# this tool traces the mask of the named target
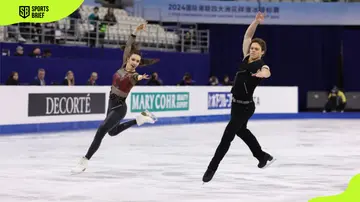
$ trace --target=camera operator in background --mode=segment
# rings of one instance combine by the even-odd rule
[[[193,78],[192,77],[191,74],[187,72],[187,73],[184,74],[183,79],[183,80],[178,83],[177,86],[182,86],[195,85],[195,81],[191,79]]]
[[[152,86],[158,86],[163,85],[163,83],[161,79],[159,77],[157,72],[153,72],[151,76],[151,77],[147,83],[147,85]]]
[[[324,113],[327,112],[344,112],[344,111],[346,104],[346,97],[344,93],[335,86],[334,86],[330,93],[329,92],[328,100],[323,111]]]

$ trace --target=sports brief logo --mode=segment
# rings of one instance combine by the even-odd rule
[[[30,16],[30,6],[19,6],[19,16],[25,19]]]
[[[62,93],[53,94],[51,93],[47,94],[41,93],[43,94],[29,94],[28,109],[28,117],[45,116],[75,115],[100,114],[104,114],[106,105],[106,93],[70,93],[60,94]]]
[[[154,111],[180,111],[189,110],[189,103],[190,97],[188,92],[155,92],[157,93],[149,92],[145,92],[141,93],[131,93],[131,112],[141,112],[145,110]]]
[[[333,195],[330,195],[322,197],[317,197],[310,200],[307,202],[355,202],[359,201],[360,195],[359,188],[360,190],[360,174],[358,174],[351,178],[351,179],[347,187],[344,192],[340,193],[333,193]]]
[[[84,0],[0,0],[1,15],[0,20],[0,26],[5,26],[20,23],[44,23],[55,22],[65,18],[70,15],[75,11],[83,4]]]
[[[49,12],[49,6],[19,6],[19,16],[25,19],[29,17],[30,16],[34,19],[39,18],[43,18],[45,17],[45,13]]]

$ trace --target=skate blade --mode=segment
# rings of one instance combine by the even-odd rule
[[[264,169],[268,167],[272,164],[278,159],[274,158],[273,159],[273,160],[268,162],[262,169]]]
[[[84,173],[86,169],[83,170],[79,172],[71,171],[70,170],[70,175],[78,175]]]
[[[70,175],[78,175],[82,173],[83,172],[72,172],[71,170]]]

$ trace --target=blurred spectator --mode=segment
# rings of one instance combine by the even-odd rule
[[[105,33],[107,30],[107,23],[99,21],[101,20],[98,14],[99,10],[98,6],[94,8],[94,13],[90,14],[88,18],[90,21],[90,25],[91,23],[94,27],[91,31],[90,29],[87,35],[90,38],[87,40],[89,48],[90,47],[95,47],[96,43],[96,39],[98,38],[98,41],[101,46],[102,47],[103,47],[105,35]],[[98,30],[98,35],[97,33]]]
[[[39,23],[31,23],[30,28],[31,26],[31,33],[33,33],[32,36],[32,40],[33,42],[37,42],[41,43],[43,42],[42,39],[41,35],[42,33],[42,25]]]
[[[98,35],[99,41],[99,43],[101,47],[105,47],[103,46],[106,33],[107,29],[107,25],[108,27],[107,23],[102,22],[101,24],[100,22]],[[96,31],[95,33],[95,39],[96,37]]]
[[[94,7],[94,11],[93,9],[94,12],[88,16],[89,21],[90,19],[90,24],[94,25],[96,27],[93,29],[96,29],[97,21],[101,20],[100,19],[98,14],[99,10],[99,9],[98,7]]]
[[[18,72],[12,72],[8,79],[7,80],[5,84],[6,85],[19,85],[18,76]]]
[[[209,80],[208,86],[209,85],[214,86],[218,86],[219,84],[218,78],[215,76],[211,76]]]
[[[188,49],[192,49],[196,47],[196,42],[197,38],[196,37],[196,33],[195,33],[196,31],[193,26],[190,26],[190,28],[188,32],[186,32],[184,37],[185,41],[184,43],[185,47],[184,46],[185,51],[190,50]]]
[[[114,14],[114,12],[113,8],[108,8],[107,14],[104,16],[104,20],[106,23],[110,23],[107,25],[111,26],[115,25],[117,22],[117,20]]]
[[[344,111],[346,104],[346,98],[344,93],[335,86],[334,86],[330,93],[329,92],[328,100],[325,106],[325,108],[323,112],[331,112],[329,111],[338,112],[344,112]]]
[[[115,4],[115,0],[104,0],[105,3],[111,4]]]
[[[151,77],[147,83],[147,85],[154,86],[159,85],[157,86],[163,85],[163,82],[162,81],[159,77],[157,72],[153,72],[151,76]]]
[[[72,71],[68,71],[64,80],[63,81],[63,85],[72,86],[76,85],[75,84],[75,80],[74,75]]]
[[[43,53],[43,57],[42,55],[43,58],[48,58],[52,56],[51,50],[47,49],[45,49]]]
[[[17,46],[16,51],[14,54],[14,56],[24,56],[24,54],[23,47],[21,46]]]
[[[19,24],[15,24],[7,26],[9,37],[11,37],[15,38],[16,41],[21,42],[26,42],[26,38],[25,40],[21,35],[20,31]]]
[[[193,80],[192,79],[191,74],[189,73],[185,73],[182,81],[177,84],[179,86],[194,85],[195,85],[195,81]]]
[[[43,34],[45,35],[44,38],[45,41],[43,42],[46,43],[55,44],[56,42],[56,37],[55,35],[56,31],[60,31],[61,34],[61,32],[59,26],[60,26],[58,22],[54,22],[50,23],[44,23],[43,26]]]
[[[41,51],[39,47],[35,47],[31,53],[28,55],[31,57],[37,58],[41,58],[42,56],[41,55]]]
[[[98,37],[98,42],[100,46],[100,47],[104,47],[103,44],[104,44],[105,34],[107,30],[107,24],[103,22],[101,22],[98,27],[98,33],[94,30],[90,30],[87,35],[90,38],[86,41],[88,41],[88,46],[91,47],[95,47],[96,45],[96,40]],[[94,28],[96,29],[96,27]]]
[[[40,23],[19,23],[19,27],[21,34],[24,38],[33,42],[40,42],[40,38],[42,37],[39,37],[41,33],[42,30],[41,25]]]
[[[100,4],[104,7],[112,7],[116,8],[123,9],[126,7],[130,7],[133,8],[134,6],[134,0],[95,0],[96,2]]]
[[[230,86],[233,85],[233,84],[232,80],[231,82],[229,76],[227,75],[225,75],[223,80],[222,85],[226,86]]]
[[[95,72],[93,72],[90,77],[86,84],[87,85],[97,85],[96,81],[98,78],[98,74]]]
[[[32,82],[31,85],[37,85],[44,86],[46,85],[45,78],[45,70],[43,69],[39,69],[38,72],[38,74]]]
[[[69,27],[68,33],[71,35],[75,35],[76,31],[76,28],[78,23],[75,22],[77,21],[81,21],[82,15],[81,17],[80,10],[81,6],[71,14],[69,15],[70,21],[70,29]]]

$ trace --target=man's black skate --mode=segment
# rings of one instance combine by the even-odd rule
[[[271,156],[270,154],[266,153],[265,152],[264,158],[260,160],[259,161],[258,167],[261,168],[265,168],[273,163],[276,159]]]
[[[204,183],[207,182],[211,181],[215,173],[216,172],[208,168],[206,172],[204,173],[203,178],[204,179],[202,179]]]

